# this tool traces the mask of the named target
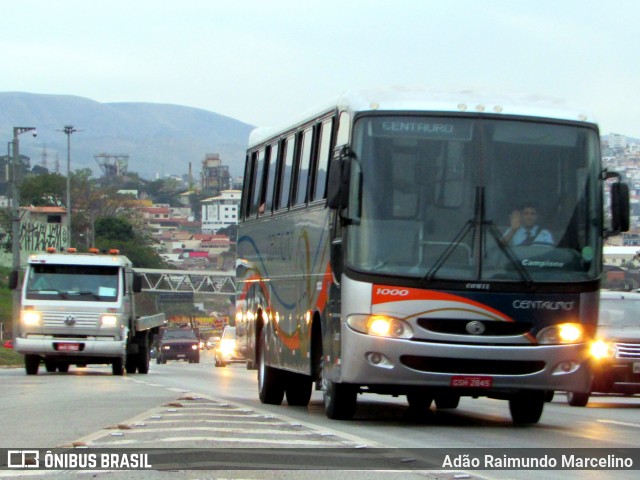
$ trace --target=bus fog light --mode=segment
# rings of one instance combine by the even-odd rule
[[[566,374],[575,372],[579,367],[580,365],[579,364],[575,362],[568,361],[566,362],[562,362],[557,365],[553,370],[553,374]]]
[[[372,365],[376,367],[389,368],[393,368],[393,363],[384,355],[378,352],[370,352],[366,354],[367,361]]]

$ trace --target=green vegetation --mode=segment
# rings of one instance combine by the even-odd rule
[[[7,284],[8,280],[9,268],[0,267],[0,321],[2,324],[4,329],[4,333],[11,332],[12,306],[12,291],[8,289]],[[12,349],[3,348],[4,342],[3,340],[0,344],[0,366],[11,365],[22,365],[23,361],[21,356]]]

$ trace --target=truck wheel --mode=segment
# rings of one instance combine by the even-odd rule
[[[127,359],[125,363],[125,369],[127,374],[134,374],[136,371],[137,366],[136,365],[136,361],[138,354],[134,354],[136,355],[127,355]]]
[[[122,376],[124,372],[123,363],[123,359],[121,358],[117,358],[113,360],[112,365],[112,373],[113,375]]]
[[[58,364],[57,367],[58,372],[63,373],[67,373],[69,369],[69,364],[65,362],[62,362]]]
[[[45,358],[44,362],[45,364],[45,368],[48,373],[52,373],[56,372],[57,368],[57,363],[56,361],[49,358]]]
[[[24,359],[26,374],[29,375],[37,375],[39,367],[40,361],[40,357],[37,355],[26,354]]]
[[[150,360],[150,351],[147,344],[140,347],[143,349],[139,351],[138,355],[138,359],[137,365],[138,373],[143,374],[147,374],[149,370]]]

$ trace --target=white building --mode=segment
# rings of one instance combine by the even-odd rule
[[[608,139],[609,147],[612,148],[620,148],[625,149],[627,145],[627,137],[623,135],[612,133],[610,133]]]
[[[223,190],[220,196],[209,198],[202,201],[202,233],[215,233],[219,230],[238,223],[239,211],[241,196],[241,190]]]

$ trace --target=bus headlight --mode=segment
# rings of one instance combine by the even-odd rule
[[[568,344],[579,343],[584,341],[585,334],[582,325],[575,323],[563,323],[565,324],[552,325],[541,330],[536,337],[540,345],[541,344]]]
[[[40,313],[35,311],[30,310],[26,310],[22,312],[22,321],[24,325],[29,326],[36,326],[40,325],[41,318]]]
[[[117,317],[114,315],[102,315],[101,320],[101,326],[104,327],[113,327],[117,325]]]
[[[608,358],[615,358],[616,348],[614,343],[608,342],[602,339],[599,339],[594,341],[591,345],[590,351],[591,357],[597,360]]]
[[[411,326],[406,322],[397,318],[380,315],[350,315],[347,319],[347,323],[353,330],[370,335],[375,336],[394,338],[410,338],[414,335]]]

